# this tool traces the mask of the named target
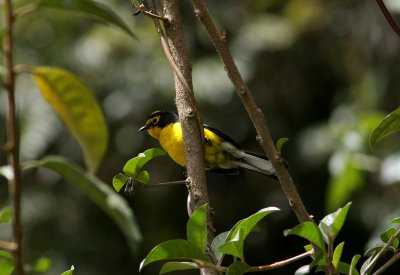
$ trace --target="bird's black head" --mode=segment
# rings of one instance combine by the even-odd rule
[[[140,128],[139,131],[150,130],[156,127],[161,128],[163,128],[169,124],[179,121],[179,118],[175,113],[167,111],[155,111],[148,117],[145,123],[145,125]]]

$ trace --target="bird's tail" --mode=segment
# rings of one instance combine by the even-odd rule
[[[240,159],[235,160],[234,163],[239,166],[248,169],[270,176],[277,178],[276,177],[276,173],[271,163],[267,157],[263,155],[252,152],[247,151],[243,151],[240,155]]]

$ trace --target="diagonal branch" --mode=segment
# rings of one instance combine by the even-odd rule
[[[383,0],[377,0],[377,2],[381,10],[387,21],[392,28],[399,37],[400,37],[400,29],[396,22],[389,11],[388,10]]]
[[[229,51],[224,37],[218,30],[203,0],[192,0],[192,4],[196,15],[202,23],[220,56],[225,66],[228,76],[236,89],[237,93],[250,117],[258,133],[258,141],[265,152],[270,159],[279,179],[283,190],[295,214],[300,222],[310,221],[311,219],[301,199],[284,163],[279,151],[276,150],[272,137],[266,123],[264,115],[257,105],[248,87],[244,81]]]

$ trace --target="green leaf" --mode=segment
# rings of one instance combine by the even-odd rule
[[[137,181],[144,185],[149,183],[150,177],[149,173],[147,171],[141,170],[137,178]]]
[[[306,239],[320,248],[321,248],[322,251],[326,251],[325,244],[321,233],[318,227],[314,222],[309,221],[298,225],[291,229],[283,231],[285,236],[290,235],[296,235]]]
[[[120,191],[125,184],[126,184],[129,179],[129,177],[121,173],[120,173],[113,177],[113,179],[112,184],[114,188],[117,192],[121,192]]]
[[[326,202],[328,211],[332,211],[338,208],[348,201],[349,197],[363,186],[364,182],[364,175],[363,171],[359,169],[353,155],[349,153],[343,156],[343,169],[338,173],[332,176],[329,183]]]
[[[343,249],[344,245],[344,242],[341,242],[335,249],[333,254],[333,258],[332,260],[333,266],[337,269],[339,265]]]
[[[343,208],[339,208],[337,211],[326,216],[320,221],[319,227],[326,243],[329,244],[329,241],[333,242],[339,233],[344,224],[345,220],[346,220],[347,214],[351,205],[351,202],[348,202]]]
[[[207,244],[207,224],[206,220],[207,214],[207,209],[208,205],[204,204],[193,212],[188,221],[187,226],[187,239],[191,242],[197,246],[203,251],[205,252]]]
[[[387,243],[397,232],[398,231],[394,228],[390,228],[385,231],[385,232],[380,235],[381,240],[385,243]],[[392,245],[390,245],[396,249],[397,249],[399,244],[399,238],[396,238],[392,243]]]
[[[287,138],[280,138],[276,143],[276,147],[278,151],[281,151],[284,144],[290,140]]]
[[[198,268],[197,264],[190,262],[166,262],[162,267],[159,273],[160,274],[164,274],[175,271],[183,271],[188,270],[199,269],[199,266]]]
[[[32,272],[36,272],[43,273],[48,271],[51,267],[51,262],[49,258],[44,257],[39,259],[38,259],[34,265],[31,270]]]
[[[105,183],[93,175],[85,173],[82,169],[72,162],[60,157],[46,157],[39,161],[31,162],[28,167],[44,167],[52,170],[79,189],[82,193],[86,194],[91,200],[114,220],[124,234],[128,241],[128,244],[133,254],[137,251],[139,242],[141,241],[141,234],[137,225],[133,212],[123,197],[114,191]]]
[[[393,224],[394,223],[400,223],[400,217],[395,217],[397,218],[393,218],[389,223]]]
[[[73,264],[70,269],[62,273],[61,275],[73,275],[73,271],[75,270]]]
[[[297,269],[294,275],[302,275],[309,274],[311,272],[311,268],[310,265],[304,265]]]
[[[5,223],[10,223],[12,219],[12,211],[11,207],[5,207],[0,210],[0,224]]]
[[[342,262],[339,262],[337,267],[336,268],[340,275],[341,274],[349,274],[350,270],[350,265],[346,263]]]
[[[139,269],[140,271],[146,266],[151,263],[162,260],[181,260],[187,259],[198,260],[207,262],[208,261],[206,257],[204,252],[197,246],[191,242],[187,240],[182,240],[176,239],[178,240],[170,240],[162,243],[153,248],[141,263]]]
[[[364,257],[375,256],[384,246],[384,244],[379,244],[374,246],[367,249],[368,250],[364,253]]]
[[[215,237],[213,241],[212,240],[211,248],[217,260],[219,260],[221,259],[223,255],[219,250],[222,245],[226,243],[226,239],[229,233],[229,231],[228,231],[221,233]]]
[[[371,147],[373,146],[379,141],[388,135],[400,130],[400,108],[398,108],[385,117],[373,131],[370,137],[369,142]]]
[[[121,18],[112,10],[106,5],[102,3],[94,1],[88,0],[67,0],[69,1],[61,0],[41,0],[37,3],[39,7],[55,8],[64,11],[68,10],[71,11],[80,12],[89,16],[93,16],[106,22],[114,25],[120,28],[133,37],[136,38],[136,37],[131,30]]]
[[[36,67],[33,71],[33,77],[42,95],[56,112],[80,145],[82,149],[87,167],[90,172],[94,173],[97,169],[107,148],[108,142],[108,129],[101,108],[91,90],[80,80],[75,75],[70,72],[60,68],[50,67]]]
[[[354,255],[351,261],[350,267],[349,270],[349,275],[359,275],[359,273],[357,269],[356,270],[356,266],[358,262],[361,257],[361,255],[357,254],[355,255]]]
[[[236,223],[229,232],[226,239],[226,243],[220,247],[220,252],[238,257],[244,261],[243,248],[244,242],[248,235],[253,229],[261,219],[273,212],[279,211],[279,209],[275,207],[268,207],[258,211],[258,212]]]
[[[240,261],[236,261],[232,263],[228,268],[226,275],[241,275],[243,274],[251,268],[249,265]]]
[[[14,266],[13,257],[9,252],[2,250],[0,250],[0,275],[11,275],[14,269]]]
[[[149,161],[158,156],[166,155],[165,154],[165,153],[162,149],[158,148],[151,148],[142,153],[139,153],[138,156],[131,159],[126,163],[123,169],[123,172],[127,175],[135,179],[137,178],[139,173],[145,164]]]

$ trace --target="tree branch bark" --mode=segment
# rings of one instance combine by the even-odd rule
[[[232,57],[226,44],[225,37],[220,34],[205,4],[204,0],[192,0],[192,4],[196,15],[203,25],[207,32],[222,60],[225,66],[225,69],[238,94],[256,129],[258,136],[257,138],[262,148],[270,159],[279,179],[282,188],[299,222],[311,221],[311,219],[301,199],[297,190],[280,154],[276,149],[271,135],[266,123],[264,115],[257,105],[248,87],[244,81]]]
[[[13,251],[15,264],[15,275],[24,275],[23,264],[22,241],[21,206],[21,173],[19,155],[19,133],[16,113],[15,94],[15,78],[13,58],[13,9],[11,0],[5,0],[3,8],[4,10],[4,36],[3,45],[5,60],[6,71],[5,84],[7,90],[8,100],[7,129],[7,142],[6,147],[8,155],[8,162],[12,168],[13,172],[13,178],[9,182],[9,193],[13,203],[13,233],[15,248]]]

